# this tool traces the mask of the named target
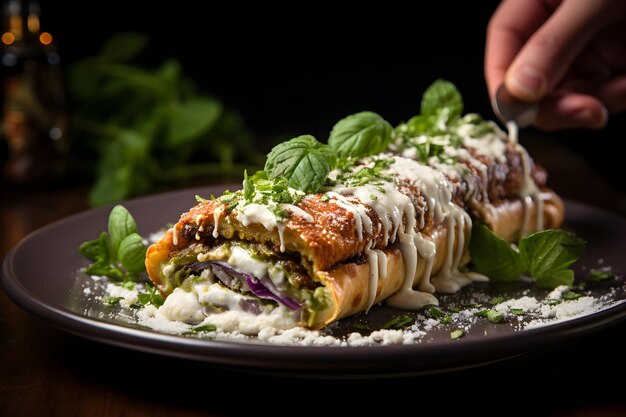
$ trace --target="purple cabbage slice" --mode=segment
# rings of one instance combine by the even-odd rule
[[[299,310],[301,307],[300,303],[288,296],[281,294],[274,284],[269,278],[261,280],[249,274],[242,273],[235,270],[225,262],[216,261],[210,262],[213,272],[228,288],[233,288],[234,280],[245,281],[248,287],[253,294],[260,298],[274,300],[284,305],[291,310]]]

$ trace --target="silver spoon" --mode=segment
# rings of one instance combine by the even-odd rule
[[[528,126],[532,124],[536,117],[538,109],[537,103],[523,101],[511,95],[506,88],[504,84],[501,84],[497,90],[492,105],[496,114],[504,124],[510,121],[515,122],[520,128]]]

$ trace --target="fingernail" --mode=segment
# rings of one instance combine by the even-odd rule
[[[573,115],[573,119],[581,125],[581,127],[596,128],[601,128],[605,126],[608,120],[608,112],[605,107],[601,107],[597,110],[585,109],[577,112]]]
[[[519,96],[521,98],[530,101],[536,101],[542,97],[547,83],[545,77],[540,72],[528,65],[523,65],[513,69],[507,78],[507,86],[512,93]]]

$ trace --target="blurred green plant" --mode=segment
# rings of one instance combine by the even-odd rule
[[[93,172],[96,181],[89,195],[91,205],[99,205],[113,202],[180,184],[195,178],[240,178],[244,169],[253,170],[263,163],[264,157],[253,148],[251,139],[240,116],[236,112],[225,108],[217,98],[198,93],[192,82],[183,76],[179,61],[170,58],[157,68],[144,68],[132,62],[148,46],[148,38],[145,34],[126,32],[114,35],[102,46],[98,55],[81,60],[68,68],[68,89],[74,105],[72,120],[74,158],[82,162],[82,170]]]

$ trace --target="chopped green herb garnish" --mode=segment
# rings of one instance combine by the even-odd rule
[[[440,322],[443,324],[448,324],[452,322],[452,317],[448,315],[447,315],[440,319]]]
[[[465,331],[462,329],[456,329],[452,331],[451,330],[450,335],[451,339],[458,339],[464,336],[465,335]]]
[[[217,330],[217,327],[213,324],[209,324],[205,325],[198,326],[191,328],[191,333],[196,333],[213,332]]]
[[[320,199],[320,201],[325,202],[329,201],[330,200],[330,196],[327,194],[323,194]]]
[[[102,300],[104,304],[108,305],[109,306],[113,306],[119,304],[120,301],[124,299],[124,297],[107,297]]]
[[[369,325],[362,323],[354,323],[353,326],[354,328],[362,330],[371,330],[371,328]]]
[[[386,323],[381,327],[384,329],[394,328],[396,329],[404,327],[409,324],[414,323],[415,319],[411,314],[406,313],[395,317]]]
[[[430,316],[438,319],[444,317],[444,313],[439,309],[435,306],[431,306],[433,305],[426,307],[425,312]]]
[[[146,287],[147,292],[138,294],[138,302],[133,304],[131,307],[136,308],[140,308],[146,305],[151,304],[157,307],[159,307],[164,304],[164,300],[162,296],[153,285],[147,284]]]
[[[372,160],[372,166],[358,166],[355,168],[351,166],[345,167],[337,177],[337,181],[348,187],[356,187],[368,184],[377,187],[380,191],[384,191],[383,187],[385,182],[393,181],[393,176],[388,170],[391,165],[395,162],[395,158],[380,158]]]
[[[544,304],[552,306],[557,305],[563,302],[561,301],[563,300],[554,299],[550,299],[548,300],[544,300]]]
[[[495,310],[489,310],[487,313],[486,317],[490,322],[495,324],[500,323],[502,322],[504,318],[502,313],[499,312]]]
[[[563,294],[563,299],[566,300],[575,300],[583,296],[582,295],[582,294],[574,292],[575,291],[567,291],[567,292]]]
[[[201,203],[209,201],[209,200],[206,199],[196,194],[195,197],[196,201],[199,203]]]
[[[506,301],[506,298],[501,296],[497,296],[499,297],[494,297],[490,300],[490,304],[495,305],[502,303]]]
[[[598,282],[613,278],[614,278],[614,274],[610,271],[604,270],[591,270],[588,275],[587,279],[592,282]]]
[[[451,306],[450,306],[446,308],[446,310],[453,313],[457,313],[461,311],[461,309],[457,307]]]
[[[477,316],[487,318],[490,322],[495,323],[499,323],[503,321],[503,314],[495,310],[489,309],[485,309],[474,313],[474,316]]]
[[[467,303],[462,305],[465,308],[470,308],[468,309],[475,308],[480,308],[481,306],[480,304],[474,303]]]
[[[244,172],[243,190],[221,196],[219,200],[227,205],[227,214],[239,205],[256,204],[266,205],[271,212],[279,219],[285,219],[289,213],[280,206],[283,204],[290,204],[297,205],[304,198],[305,193],[290,186],[285,177],[279,177],[269,180],[267,171],[257,171],[254,175],[249,176]]]
[[[213,332],[217,330],[217,327],[213,324],[208,324],[206,325],[202,325],[193,327],[188,331],[183,333],[183,335],[190,335],[202,333],[208,333]]]
[[[129,290],[133,290],[135,288],[136,282],[132,281],[126,281],[119,284],[124,288]]]
[[[509,311],[511,314],[520,315],[524,315],[526,313],[525,310],[517,308],[510,308]]]

